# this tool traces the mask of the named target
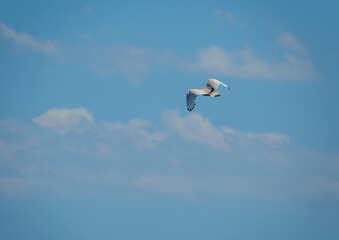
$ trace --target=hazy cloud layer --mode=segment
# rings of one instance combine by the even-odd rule
[[[279,47],[283,52],[279,58],[272,58],[269,56],[262,57],[249,47],[239,50],[227,50],[219,46],[211,46],[206,49],[201,50],[189,60],[175,53],[169,53],[157,52],[152,49],[142,48],[135,46],[126,45],[114,46],[98,44],[88,35],[89,41],[84,44],[74,45],[62,45],[50,40],[40,40],[26,33],[18,33],[3,23],[0,23],[0,29],[3,36],[11,40],[20,48],[25,48],[48,55],[59,55],[63,52],[61,61],[67,64],[84,66],[91,69],[100,76],[105,77],[114,74],[122,74],[129,83],[134,84],[140,83],[143,77],[153,69],[161,67],[171,67],[182,71],[197,72],[202,72],[212,75],[218,75],[252,79],[263,79],[271,81],[303,81],[321,79],[320,75],[316,70],[312,62],[305,53],[305,45],[290,33],[286,32],[275,38],[278,49]],[[236,25],[241,25],[232,16],[230,12],[217,12],[216,15],[224,16],[231,22]]]
[[[66,109],[52,109],[34,119],[32,124],[9,119],[0,121],[0,161],[3,170],[0,174],[0,189],[7,194],[29,194],[33,192],[52,192],[58,194],[94,194],[114,196],[162,194],[196,197],[200,197],[206,194],[223,197],[228,196],[274,199],[305,197],[339,198],[339,166],[338,155],[325,154],[292,145],[288,136],[280,133],[268,133],[256,134],[235,130],[227,126],[214,126],[210,120],[196,113],[181,116],[178,111],[167,110],[163,113],[161,128],[144,119],[133,119],[125,124],[118,122],[95,122],[91,113],[86,108]],[[84,128],[83,121],[88,125]]]
[[[38,39],[27,33],[22,32],[20,33],[17,32],[13,29],[9,27],[4,23],[0,22],[0,27],[1,33],[4,37],[13,41],[18,49],[26,49],[42,53],[48,55],[60,55],[61,53],[61,49],[60,51],[59,45],[56,41],[48,40],[44,40]]]

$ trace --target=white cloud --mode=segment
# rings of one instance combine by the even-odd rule
[[[229,146],[222,133],[216,129],[208,119],[205,119],[200,115],[196,113],[193,113],[185,117],[181,117],[178,113],[178,111],[165,111],[162,118],[166,123],[169,127],[171,129],[176,132],[185,139],[197,142],[213,148],[215,148],[227,151],[229,150]]]
[[[33,119],[33,122],[44,128],[50,129],[62,135],[66,135],[67,133],[74,132],[79,134],[90,130],[95,135],[100,139],[105,141],[120,136],[122,141],[124,139],[128,141],[132,140],[137,143],[137,146],[142,149],[145,148],[154,148],[160,142],[164,140],[165,135],[159,131],[160,130],[149,121],[142,119],[132,119],[129,123],[125,124],[118,122],[110,122],[106,121],[95,123],[92,115],[88,110],[84,108],[70,109],[66,108],[62,109],[57,109],[53,108],[45,113]],[[102,155],[102,156],[111,154],[109,147],[105,144],[98,142],[95,144],[97,151],[97,155]],[[66,145],[61,148],[69,152],[84,152],[86,149],[75,146]]]
[[[70,109],[65,108],[63,109],[58,109],[52,108],[54,109],[49,110],[45,113],[33,119],[33,122],[37,124],[42,127],[54,130],[60,134],[64,135],[70,132],[78,132],[78,133],[86,131],[94,124],[94,121],[92,115],[88,110],[84,108]]]
[[[61,51],[58,46],[58,43],[54,41],[48,40],[41,40],[37,39],[30,35],[26,33],[18,33],[13,29],[9,27],[5,24],[1,22],[0,21],[0,26],[1,34],[5,37],[13,41],[17,46],[18,47],[29,49],[38,52],[48,55],[60,55]]]
[[[286,144],[290,141],[288,136],[283,134],[273,133],[256,134],[238,131],[232,129],[226,126],[222,126],[218,129],[207,119],[205,119],[197,113],[192,113],[182,118],[177,111],[165,111],[162,118],[169,127],[183,138],[189,140],[217,149],[227,151],[231,150],[231,145],[244,147],[251,143],[258,142],[265,145],[276,146]]]
[[[289,54],[285,54],[283,60],[267,59],[263,59],[253,54],[251,50],[247,48],[239,51],[226,51],[222,48],[217,46],[212,46],[199,52],[195,61],[191,61],[181,62],[181,68],[192,71],[202,71],[214,75],[216,74],[226,76],[272,80],[293,80],[298,81],[319,79],[320,75],[316,71],[311,61],[304,57],[300,57]]]
[[[305,48],[303,44],[298,40],[297,40],[295,36],[290,33],[287,32],[280,35],[280,36],[276,38],[276,42],[277,44],[286,48],[290,48],[290,49],[298,51],[303,52]]]

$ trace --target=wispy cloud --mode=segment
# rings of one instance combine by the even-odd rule
[[[206,49],[202,49],[194,56],[192,60],[188,60],[174,53],[160,53],[150,49],[127,45],[113,46],[97,44],[93,38],[84,45],[68,46],[60,46],[57,42],[49,40],[39,40],[26,33],[18,33],[3,23],[0,23],[1,34],[5,37],[12,40],[19,48],[25,48],[48,55],[59,55],[63,51],[63,56],[62,61],[67,64],[83,66],[92,69],[97,75],[105,77],[114,74],[122,74],[128,82],[132,84],[136,84],[140,83],[143,77],[155,67],[170,67],[185,71],[198,72],[203,72],[212,75],[219,75],[243,78],[256,79],[263,79],[273,81],[279,80],[282,81],[303,81],[321,79],[320,75],[316,70],[312,62],[305,53],[305,45],[293,35],[287,32],[282,34],[275,39],[278,47],[285,51],[282,55],[276,58],[268,57],[262,57],[249,47],[236,51],[229,51],[219,46],[212,46]],[[222,11],[215,14],[220,15],[225,17],[234,24],[241,24],[232,17],[231,13]]]
[[[92,12],[92,8],[89,4],[85,3],[84,6],[84,10],[86,14],[91,14]]]
[[[86,38],[91,39],[90,43],[83,45],[62,45],[55,41],[39,39],[27,33],[19,33],[5,24],[0,22],[0,33],[6,38],[12,40],[15,44],[18,50],[25,49],[45,54],[50,56],[55,55],[62,55],[62,61],[67,64],[84,66],[91,69],[100,76],[105,77],[115,74],[122,74],[129,83],[134,84],[140,83],[144,75],[150,71],[152,63],[157,62],[158,57],[153,52],[151,49],[146,49],[128,45],[114,46],[109,46],[96,44],[90,35],[86,35]],[[91,6],[84,4],[85,11],[89,13],[91,12]]]
[[[227,51],[220,47],[216,46],[212,46],[199,52],[195,60],[191,61],[181,62],[181,68],[192,71],[202,71],[206,73],[214,75],[216,74],[235,77],[274,80],[284,80],[303,81],[319,79],[320,77],[319,73],[315,70],[314,66],[310,60],[305,57],[286,53],[283,57],[283,60],[273,59],[268,58],[266,59],[256,56],[251,49],[247,48],[239,51]]]
[[[230,11],[226,10],[219,10],[221,9],[214,11],[214,14],[218,21],[221,21],[225,19],[230,23],[238,27],[242,27],[245,25],[242,23],[234,17]]]
[[[27,49],[38,52],[48,55],[60,55],[61,51],[58,45],[60,45],[55,41],[38,39],[32,36],[27,33],[19,33],[17,32],[13,29],[9,27],[4,23],[0,22],[0,27],[1,33],[4,37],[13,41],[18,48]]]
[[[275,39],[277,44],[286,48],[302,52],[305,50],[305,47],[303,43],[302,43],[293,35],[290,33],[286,32],[282,34]]]
[[[244,146],[254,141],[259,141],[265,144],[270,144],[268,145],[274,146],[283,144],[287,144],[291,141],[287,135],[276,133],[269,133],[257,134],[249,133],[238,131],[235,130],[226,126],[222,126],[221,128],[222,132],[226,135],[230,141],[234,141],[238,143],[239,145]]]
[[[142,148],[152,148],[156,146],[156,143],[163,141],[165,137],[151,122],[143,119],[133,119],[127,124],[123,124],[119,122],[109,123],[111,122],[104,122],[103,125],[105,129],[109,132],[111,132],[118,131],[127,133],[130,136],[135,140],[137,141],[138,145]]]
[[[73,62],[83,64],[91,68],[98,74],[102,76],[108,76],[112,74],[119,73],[124,75],[127,81],[133,84],[140,83],[144,75],[151,71],[154,66],[160,66],[173,67],[182,70],[196,72],[204,72],[211,75],[219,75],[243,78],[256,79],[263,79],[271,81],[302,81],[317,80],[322,77],[316,70],[312,62],[304,53],[305,48],[303,44],[290,34],[284,34],[276,39],[277,46],[287,49],[291,49],[298,52],[286,51],[280,58],[262,57],[249,47],[236,51],[228,51],[218,46],[212,46],[206,49],[199,51],[193,60],[187,60],[173,54],[158,53],[151,49],[145,49],[132,46],[110,47],[106,46],[92,45],[74,51],[70,51],[71,55],[68,58]]]
[[[231,13],[232,12],[226,11],[225,15],[227,20],[234,25],[238,26],[240,27],[244,25],[236,19],[234,17]]]
[[[64,62],[71,65],[79,65],[90,69],[99,76],[104,77],[108,77],[115,74],[121,74],[130,84],[140,84],[143,78],[152,68],[152,64],[156,62],[156,55],[152,50],[128,45],[110,46],[96,43],[94,39],[92,39],[83,45],[73,46],[69,46],[65,51]],[[86,38],[91,38],[91,36],[86,36]]]

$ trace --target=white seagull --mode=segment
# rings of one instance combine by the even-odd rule
[[[227,85],[215,79],[208,79],[206,86],[201,89],[189,89],[189,90],[186,97],[187,103],[187,109],[188,111],[192,111],[196,104],[195,101],[196,101],[196,97],[202,95],[204,96],[217,97],[221,96],[219,92],[215,92],[220,84],[221,84],[227,88],[230,89]]]

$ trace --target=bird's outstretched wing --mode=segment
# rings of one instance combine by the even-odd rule
[[[198,89],[190,89],[187,94],[186,98],[187,104],[187,109],[188,111],[192,111],[194,108],[196,104],[196,98],[197,96],[205,94],[206,93]]]
[[[187,94],[186,99],[187,105],[187,109],[188,111],[192,111],[194,108],[196,104],[195,101],[196,103],[196,99],[197,95],[193,94],[190,90]]]
[[[219,81],[220,84],[224,86],[230,90],[230,87],[227,85]]]
[[[204,88],[200,89],[209,93],[210,93],[214,92],[219,86],[221,84],[227,88],[230,89],[227,85],[215,79],[208,79],[208,81]]]

